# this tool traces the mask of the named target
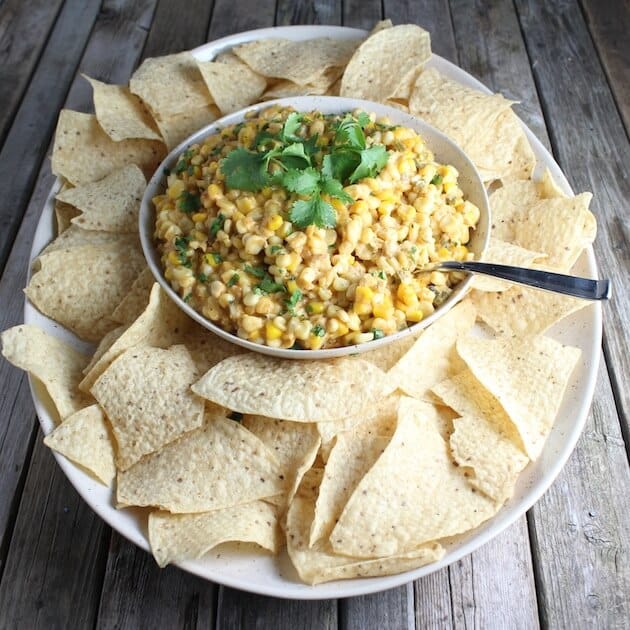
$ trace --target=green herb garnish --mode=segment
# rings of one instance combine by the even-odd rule
[[[197,278],[199,282],[205,283],[208,281],[208,277],[205,273],[201,272],[203,273],[198,274]]]
[[[178,208],[183,212],[190,214],[200,209],[201,205],[201,200],[198,194],[191,193],[188,191],[183,191],[178,199]]]
[[[287,308],[292,315],[295,315],[295,309],[298,303],[302,297],[302,293],[298,288],[292,292],[290,297],[285,302]]]
[[[177,254],[179,259],[183,266],[190,268],[192,265],[192,261],[188,257],[187,253],[189,241],[189,237],[178,236],[174,242]]]
[[[320,337],[324,336],[325,332],[325,330],[323,326],[319,324],[317,324],[311,329],[311,334],[315,336]]]
[[[255,293],[265,294],[269,294],[281,292],[286,292],[286,288],[283,284],[275,282],[272,277],[267,275],[253,289]]]
[[[284,249],[283,248],[281,245],[272,245],[270,249],[270,252],[271,254],[275,254]]]
[[[226,285],[228,288],[234,286],[239,280],[239,275],[238,273],[234,273],[227,282]]]
[[[375,340],[383,338],[385,336],[383,331],[381,329],[375,328],[371,331],[373,334],[373,339]]]
[[[442,183],[443,179],[443,178],[441,175],[437,174],[431,179],[430,184],[437,186],[438,186]]]
[[[212,223],[210,227],[210,232],[211,236],[216,237],[219,231],[223,228],[225,221],[225,216],[219,213]]]

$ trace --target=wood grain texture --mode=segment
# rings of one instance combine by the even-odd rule
[[[414,605],[416,625],[417,629],[432,628],[453,628],[453,608],[451,604],[451,590],[448,566],[414,582]]]
[[[630,615],[628,596],[630,592],[630,531],[627,524],[630,511],[630,475],[625,447],[619,426],[607,372],[602,361],[593,406],[584,431],[573,454],[553,486],[531,510],[530,524],[542,625],[552,628],[586,628],[611,630],[627,628]]]
[[[337,605],[336,600],[306,601],[279,599],[244,593],[227,587],[220,587],[217,608],[216,630],[231,630],[235,629],[262,630],[332,630],[338,627]]]
[[[234,0],[215,0],[214,7],[208,33],[207,41],[212,41],[230,34],[273,26],[276,6],[275,0],[245,0],[238,3],[238,11],[234,11]]]
[[[4,139],[9,125],[18,106],[43,47],[61,6],[63,0],[36,0],[26,3],[19,0],[8,0],[0,6],[0,84],[3,88],[0,92],[0,144]]]
[[[630,133],[630,48],[628,44],[628,35],[630,31],[630,0],[622,0],[615,2],[609,2],[598,0],[581,0],[581,4],[597,51],[625,124],[626,131]]]
[[[100,0],[66,0],[42,54],[42,58],[35,71],[0,152],[0,199],[4,200],[0,208],[0,270],[4,268],[9,249],[13,242],[38,171],[56,124],[58,114],[99,10]]]
[[[623,125],[582,16],[573,2],[566,1],[540,4],[516,0],[521,24],[556,158],[576,192],[591,190],[594,196],[591,207],[598,220],[598,235],[594,247],[601,275],[612,279],[614,296],[612,303],[604,306],[604,349],[626,442],[629,436],[628,421],[630,415],[630,355],[627,350],[630,345],[630,293],[627,289],[630,275],[630,224],[624,211],[630,197],[630,184],[625,167],[628,153],[628,143]]]
[[[513,630],[532,630],[540,627],[536,602],[536,595],[526,519],[522,518],[483,547],[449,567],[454,628],[509,628]]]
[[[216,588],[214,584],[186,573],[174,567],[160,569],[151,555],[114,533],[111,538],[96,627],[99,630],[130,628],[210,628],[214,626]]]
[[[364,29],[370,31],[376,23],[383,18],[381,2],[357,0],[345,0],[342,4],[342,22],[344,26]]]
[[[339,630],[362,630],[366,628],[394,628],[402,630],[406,629],[413,630],[415,626],[413,585],[411,583],[404,586],[371,595],[343,599],[339,600]]]
[[[34,451],[0,588],[0,628],[13,630],[17,628],[41,629],[85,628],[93,626],[101,591],[105,546],[109,530],[101,520],[78,495],[54,460],[52,455],[44,445],[39,433]]]
[[[341,3],[335,0],[278,0],[276,11],[276,25],[313,24],[325,24],[336,25],[341,24],[342,10]]]
[[[204,43],[212,10],[212,2],[207,0],[188,0],[184,3],[177,0],[160,0],[157,7],[142,56],[143,58],[152,57],[175,53],[190,49]]]

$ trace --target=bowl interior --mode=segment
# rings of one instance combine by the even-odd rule
[[[164,276],[154,239],[155,213],[152,198],[163,191],[165,179],[164,170],[173,168],[180,154],[190,146],[217,132],[224,127],[241,122],[249,112],[262,110],[275,104],[293,108],[297,111],[320,111],[326,114],[341,113],[358,109],[381,116],[386,116],[394,123],[411,128],[421,135],[439,162],[453,165],[459,171],[459,185],[466,197],[480,209],[480,218],[477,227],[472,233],[468,247],[474,254],[476,259],[481,259],[488,243],[490,231],[490,213],[487,195],[479,174],[467,155],[452,141],[436,129],[423,121],[395,108],[359,99],[325,96],[306,96],[278,99],[251,106],[228,115],[203,128],[185,140],[169,153],[148,183],[141,205],[139,220],[140,235],[143,251],[153,275],[167,293],[184,312],[204,327],[228,341],[254,351],[281,358],[300,359],[325,359],[368,351],[393,342],[428,326],[451,309],[468,291],[472,277],[468,277],[455,287],[449,298],[424,320],[396,333],[371,342],[337,348],[317,350],[298,350],[274,348],[246,340],[224,330],[190,307],[172,288]]]

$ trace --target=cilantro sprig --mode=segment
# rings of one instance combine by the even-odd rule
[[[354,183],[366,177],[374,177],[388,162],[388,153],[383,145],[367,146],[364,129],[371,123],[368,114],[361,113],[356,116],[348,114],[336,125],[334,139],[328,153],[318,160],[316,156],[322,151],[316,135],[306,139],[298,134],[304,118],[296,112],[292,112],[287,117],[279,133],[275,134],[270,133],[267,125],[260,129],[250,150],[242,147],[232,150],[221,162],[221,170],[225,177],[228,188],[256,192],[270,185],[278,185],[299,196],[294,202],[289,213],[289,220],[298,227],[303,228],[311,224],[321,228],[334,227],[337,219],[336,212],[329,199],[337,199],[344,203],[351,203],[354,199],[343,190],[345,184]]]

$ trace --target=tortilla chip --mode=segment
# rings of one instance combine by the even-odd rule
[[[54,251],[63,250],[86,245],[100,245],[106,243],[118,243],[123,247],[140,249],[140,242],[137,234],[125,233],[124,234],[84,229],[76,225],[72,224],[61,233],[40,252],[39,256],[50,253]],[[38,267],[35,263],[34,267]]]
[[[224,63],[211,61],[203,62],[197,62],[199,69],[213,100],[223,115],[239,110],[257,101],[266,88],[266,79],[252,70],[245,63],[239,62]]]
[[[383,345],[377,349],[360,354],[361,358],[370,362],[383,371],[388,372],[409,350],[421,334],[420,330],[418,333],[408,335],[394,342]]]
[[[347,65],[343,75],[339,95],[375,101],[383,101],[395,95],[401,82],[410,72],[420,68],[431,56],[430,37],[428,32],[416,25],[408,24],[378,30],[369,36],[358,48]]]
[[[110,138],[115,141],[134,139],[162,140],[156,128],[155,123],[148,109],[138,97],[130,91],[127,86],[106,84],[83,75],[93,88],[93,98],[96,117],[101,127]]]
[[[485,262],[523,267],[530,267],[535,260],[546,258],[546,254],[539,252],[534,252],[504,241],[494,237],[491,237],[487,248],[483,256],[483,261]],[[514,286],[512,283],[488,276],[480,275],[473,276],[472,286],[479,291],[493,292],[504,291]]]
[[[116,358],[131,347],[142,344],[150,345],[156,347],[166,348],[181,341],[181,336],[188,326],[189,319],[175,304],[156,282],[152,288],[148,306],[136,321],[126,329],[120,337],[107,349],[86,374],[79,386],[82,391],[89,391],[98,378]]]
[[[309,424],[292,422],[252,415],[246,415],[242,421],[242,425],[260,439],[274,454],[284,472],[288,490],[288,501],[292,498],[305,472],[311,467],[319,449],[321,441],[315,425]]]
[[[147,346],[134,347],[117,358],[98,379],[92,387],[91,392],[104,410],[111,423],[117,444],[116,466],[125,471],[146,455],[159,450],[185,433],[202,425],[204,402],[190,391],[190,385],[199,377],[196,367],[185,346],[179,345],[166,350]]]
[[[461,470],[451,461],[448,446],[440,435],[435,423],[418,412],[425,405],[403,398],[400,403],[398,426],[392,439],[384,452],[357,486],[342,513],[330,537],[334,552],[361,557],[380,557],[409,552],[424,543],[470,530],[489,518],[497,511],[499,504],[478,493],[468,482]]]
[[[359,482],[366,474],[384,451],[389,442],[389,438],[366,434],[347,432],[338,435],[334,446],[328,458],[321,483],[310,530],[309,544],[311,548],[319,539],[328,539],[346,504]]]
[[[204,426],[183,436],[157,453],[147,456],[127,471],[119,472],[117,486],[117,500],[120,505],[155,506],[174,513],[198,513],[230,507],[283,493],[286,489],[282,468],[271,452],[258,438],[235,422],[224,417],[225,410],[214,407],[207,410]]]
[[[263,355],[251,353],[227,358],[209,371],[193,386],[193,391],[204,398],[235,411],[300,422],[319,422],[332,421],[355,414],[390,391],[391,387],[385,374],[369,363],[358,359],[298,362],[290,360],[272,359]]]
[[[519,474],[529,461],[511,440],[496,430],[492,424],[483,418],[472,416],[465,416],[454,420],[455,429],[450,438],[451,450],[456,462],[462,467],[469,467],[472,471],[469,482],[488,496],[503,504],[513,493],[515,484]]]
[[[71,225],[71,220],[80,214],[80,211],[71,205],[55,200],[54,205],[57,233],[58,235],[66,231]]]
[[[108,487],[116,476],[113,440],[101,409],[98,405],[91,405],[76,412],[70,416],[52,432],[44,438],[44,444],[80,466]]]
[[[562,402],[563,394],[581,352],[578,348],[567,346],[544,336],[502,338],[490,340],[467,336],[457,341],[457,351],[479,381],[499,402],[518,430],[528,456],[534,461],[539,455]]]
[[[471,329],[475,321],[475,309],[470,301],[466,300],[457,305],[428,328],[424,330],[418,339],[411,348],[388,373],[389,378],[405,393],[418,399],[430,397],[429,391],[432,386],[451,375],[458,364],[455,349],[456,340]]]
[[[149,267],[146,267],[135,279],[128,293],[114,310],[111,315],[111,319],[122,324],[130,324],[137,319],[146,308],[149,302],[150,293],[155,281],[154,277]]]
[[[68,344],[31,325],[18,325],[1,333],[2,354],[13,365],[28,372],[44,385],[57,410],[60,420],[63,420],[75,412],[90,404],[91,399],[77,389],[81,376],[81,372],[89,357],[77,351]]]
[[[313,585],[337,579],[347,579],[357,577],[382,576],[408,571],[438,560],[444,555],[444,549],[437,543],[430,543],[407,553],[386,558],[365,559],[334,554],[329,541],[321,540],[311,547],[309,543],[309,529],[314,515],[317,478],[321,475],[321,471],[313,469],[307,475],[289,509],[287,517],[287,547],[290,558],[302,580]]]
[[[156,121],[168,149],[170,151],[191,135],[207,125],[215,121],[221,115],[219,110],[214,104],[200,108],[192,109],[184,113],[175,115],[160,117],[156,117]]]
[[[88,245],[50,252],[39,257],[40,270],[33,274],[25,292],[30,301],[44,314],[66,327],[83,339],[96,342],[116,326],[108,317],[130,288],[135,278],[146,264],[141,249],[126,247],[117,241],[98,245]]]
[[[128,329],[128,325],[122,325],[108,332],[100,341],[88,364],[84,367],[83,372],[84,375],[89,373],[96,364],[121,336]],[[84,391],[90,391],[88,389]]]
[[[298,41],[293,41],[281,39],[271,39],[259,40],[243,44],[234,48],[233,52],[253,70],[260,75],[269,78],[285,79],[299,85],[308,85],[313,83],[323,75],[329,68],[344,68],[357,46],[356,40],[342,40],[327,38],[319,38],[310,40]],[[334,77],[329,84],[334,82]]]
[[[64,109],[60,113],[55,135],[51,167],[53,174],[64,177],[76,186],[99,180],[112,172],[129,164],[139,165],[147,179],[151,177],[166,154],[164,144],[158,141],[141,139],[125,140],[116,143],[102,130],[95,116]]]
[[[162,568],[169,564],[199,558],[218,545],[233,541],[254,543],[275,554],[280,548],[280,535],[275,508],[262,500],[254,502],[198,514],[171,514],[167,512],[153,512],[149,515],[148,532],[152,551],[158,565]]]
[[[329,81],[321,81],[314,84],[300,85],[288,80],[282,80],[269,87],[263,94],[260,100],[266,100],[306,95],[316,95],[329,94]],[[327,75],[321,75],[324,77]]]
[[[111,173],[101,180],[73,188],[58,194],[56,198],[63,202],[68,203],[81,210],[82,214],[73,218],[72,222],[87,230],[98,230],[112,232],[137,232],[139,207],[146,187],[146,181],[142,172],[135,164],[130,164]]]
[[[471,298],[477,310],[478,317],[491,327],[497,334],[515,336],[542,334],[558,321],[582,308],[592,303],[588,301],[538,289],[518,285],[500,293],[484,293],[476,291],[471,293]]]
[[[431,68],[424,71],[418,76],[409,100],[409,112],[422,118],[442,131],[456,142],[468,155],[478,169],[484,182],[497,178],[530,179],[535,163],[534,156],[528,144],[519,120],[510,109],[512,103],[499,94],[488,95],[460,84],[439,73],[436,69]]]
[[[198,67],[196,60],[189,50],[180,53],[145,59],[132,75],[129,85],[131,92],[141,98],[156,118],[164,119],[173,116],[185,114],[196,109],[206,108],[212,104],[212,100]]]

